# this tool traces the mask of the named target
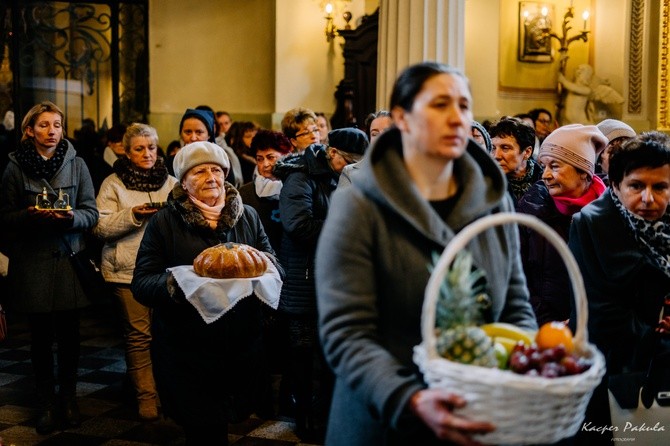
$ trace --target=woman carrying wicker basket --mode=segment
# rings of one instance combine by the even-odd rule
[[[352,185],[334,193],[317,252],[316,273],[320,330],[325,356],[337,376],[326,441],[327,445],[434,444],[445,440],[461,444],[471,444],[471,435],[496,429],[486,420],[468,421],[451,410],[468,404],[458,393],[459,389],[428,389],[412,359],[413,347],[421,342],[421,312],[432,253],[440,253],[461,229],[480,217],[497,212],[514,212],[503,175],[493,159],[469,139],[472,117],[472,100],[468,80],[460,71],[438,63],[427,62],[411,66],[401,73],[394,86],[390,104],[395,126],[382,134],[361,163],[360,174],[352,178]],[[519,253],[518,231],[513,226],[484,231],[469,246],[476,267],[486,271],[491,304],[486,320],[507,322],[530,329],[536,328],[535,318],[530,305]]]

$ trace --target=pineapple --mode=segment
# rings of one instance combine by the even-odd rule
[[[498,362],[496,358],[493,340],[478,326],[483,323],[482,310],[483,306],[491,301],[485,291],[485,273],[479,269],[472,270],[472,255],[467,251],[461,251],[456,257],[448,272],[440,289],[436,310],[436,326],[437,348],[438,354],[447,359],[458,362],[486,367],[497,367]],[[438,255],[434,254],[434,264],[438,262]]]

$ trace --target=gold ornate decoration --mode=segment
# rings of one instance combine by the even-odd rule
[[[639,114],[642,110],[642,88],[643,66],[643,48],[644,28],[645,0],[633,0],[631,7],[630,51],[629,60],[629,81],[628,106],[628,113],[633,114]]]
[[[657,129],[665,131],[670,131],[670,126],[669,107],[670,107],[668,95],[669,76],[668,72],[669,60],[668,56],[670,41],[670,33],[669,29],[670,23],[670,6],[668,2],[664,2],[661,17],[660,37],[659,48],[659,72],[658,95],[658,118]]]

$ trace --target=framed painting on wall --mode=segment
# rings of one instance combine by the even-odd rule
[[[541,63],[549,63],[553,61],[552,46],[552,42],[548,33],[551,32],[554,18],[554,5],[540,2],[533,2],[521,1],[519,4],[519,9],[518,60],[522,62]]]

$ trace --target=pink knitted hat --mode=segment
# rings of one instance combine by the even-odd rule
[[[592,125],[570,124],[558,128],[546,137],[541,146],[538,157],[540,161],[546,164],[542,157],[550,156],[567,163],[592,175],[594,174],[595,164],[597,157],[606,147],[608,140],[596,126]]]

